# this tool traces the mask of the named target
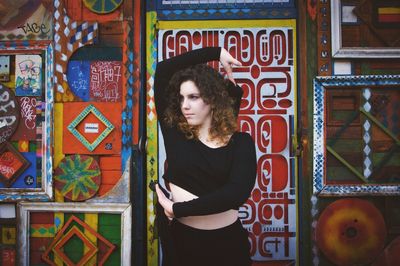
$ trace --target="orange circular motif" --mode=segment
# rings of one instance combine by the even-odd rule
[[[384,247],[386,232],[386,228],[384,220],[380,212],[373,204],[366,200],[356,199],[341,199],[332,203],[324,209],[319,218],[315,232],[316,241],[319,248],[330,261],[337,265],[364,265],[371,262],[381,252]]]

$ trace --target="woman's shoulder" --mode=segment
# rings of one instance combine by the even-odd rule
[[[236,131],[232,136],[232,138],[235,142],[247,144],[250,143],[254,143],[254,141],[252,137],[249,133],[245,132]]]

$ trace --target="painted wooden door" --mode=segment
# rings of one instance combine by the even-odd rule
[[[165,157],[162,138],[157,126],[152,87],[154,71],[157,62],[193,49],[209,46],[223,46],[236,58],[242,62],[243,66],[234,68],[234,78],[244,90],[238,121],[240,130],[249,133],[255,141],[257,152],[257,178],[256,185],[248,201],[240,209],[240,218],[244,226],[248,231],[251,244],[251,255],[255,265],[267,265],[272,262],[297,261],[297,159],[295,155],[297,118],[296,85],[296,19],[257,20],[253,19],[233,20],[190,20],[168,21],[162,10],[147,13],[147,40],[149,44],[147,52],[148,100],[147,124],[149,141],[148,150],[148,180],[160,179],[163,173]],[[148,193],[148,261],[149,265],[156,265],[157,255],[156,233],[154,235],[153,193]],[[212,66],[223,72],[223,69],[217,62],[213,62]],[[169,12],[178,12],[174,9]]]

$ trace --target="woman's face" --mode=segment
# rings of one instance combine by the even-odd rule
[[[201,98],[199,90],[193,81],[186,81],[181,84],[180,89],[180,93],[181,111],[190,126],[206,126],[208,127],[211,126],[212,117],[211,106],[204,102],[203,98]]]

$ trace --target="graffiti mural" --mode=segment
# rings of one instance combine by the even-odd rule
[[[52,8],[53,4],[51,0],[3,0],[0,4],[0,41],[15,40],[51,40],[53,35],[52,18]]]
[[[234,78],[244,91],[239,117],[240,130],[249,133],[255,141],[257,150],[258,164],[257,183],[248,202],[240,210],[240,217],[245,227],[249,232],[250,240],[252,245],[251,254],[254,261],[280,260],[294,260],[296,256],[296,159],[292,150],[295,127],[296,86],[295,79],[296,75],[295,58],[295,23],[291,21],[281,21],[275,26],[261,27],[262,23],[255,23],[249,28],[243,29],[237,21],[237,27],[229,28],[222,22],[217,23],[207,22],[207,26],[203,23],[198,23],[198,28],[192,29],[178,29],[179,25],[170,22],[160,23],[161,29],[158,36],[158,61],[192,50],[207,46],[223,46],[235,57],[242,62],[242,66],[234,68]],[[222,71],[223,67],[216,61],[209,64]],[[160,153],[159,169],[162,169],[164,154]]]

